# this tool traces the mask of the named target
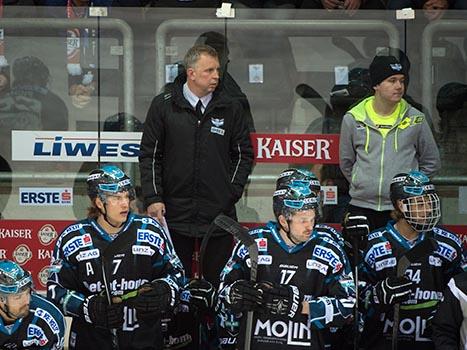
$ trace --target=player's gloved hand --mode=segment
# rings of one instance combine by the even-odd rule
[[[408,278],[404,276],[405,277],[388,277],[383,280],[378,282],[374,287],[374,293],[377,297],[380,304],[390,305],[408,300],[411,294],[412,290],[413,283]]]
[[[238,280],[231,285],[229,290],[227,294],[227,302],[230,306],[232,310],[236,312],[247,311],[252,311],[257,310],[261,307],[262,299],[262,294],[260,290],[256,287],[254,282],[246,280]]]
[[[185,287],[185,289],[188,293],[188,299],[189,305],[198,311],[202,311],[213,308],[216,298],[216,290],[212,284],[208,281],[204,279],[191,279]]]
[[[349,213],[344,217],[343,228],[343,234],[345,239],[351,243],[356,242],[365,241],[369,233],[369,224],[366,216],[360,215],[350,215]]]
[[[271,282],[261,282],[256,285],[262,291],[263,297],[263,307],[262,311],[276,315],[288,316],[289,318],[293,318],[296,314],[301,312],[301,304],[303,297],[298,287],[291,285],[284,285]]]
[[[108,329],[121,328],[124,321],[123,304],[113,304],[109,305],[108,302],[107,297],[103,295],[91,295],[84,300],[82,307],[82,311],[85,321],[99,327]]]
[[[177,305],[179,297],[178,294],[178,288],[172,283],[162,279],[160,279],[144,284],[138,289],[138,295],[135,297],[127,300],[127,305],[136,309],[138,319],[144,321],[149,321],[153,320],[163,313],[171,310]]]

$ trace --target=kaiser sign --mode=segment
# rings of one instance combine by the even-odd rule
[[[262,134],[254,133],[250,135],[255,152],[255,162],[288,163],[306,163],[339,164],[339,134]]]

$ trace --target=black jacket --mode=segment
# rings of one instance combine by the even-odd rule
[[[147,206],[156,202],[165,202],[166,218],[171,229],[188,236],[201,236],[215,217],[221,212],[235,218],[235,204],[240,198],[252,168],[253,154],[247,124],[242,112],[242,105],[216,90],[211,101],[207,107],[201,121],[198,121],[195,111],[183,95],[184,79],[177,79],[171,92],[158,95],[153,100],[147,115],[141,145],[141,150],[139,158],[143,192]]]
[[[467,272],[464,272],[451,279],[444,293],[444,299],[440,304],[433,320],[433,339],[436,350],[451,350],[464,349],[467,345]]]

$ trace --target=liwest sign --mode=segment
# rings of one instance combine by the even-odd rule
[[[142,133],[134,132],[102,132],[99,141],[97,132],[67,132],[45,131],[12,131],[12,159],[19,161],[97,161],[98,151],[103,162],[137,162],[139,154]],[[251,138],[254,149],[256,162],[287,163],[304,163],[339,164],[339,134],[274,134],[252,133]]]
[[[75,132],[39,131],[15,131],[12,131],[12,159],[19,161],[77,161],[82,162],[86,161],[95,162],[98,158],[98,151],[102,162],[137,162],[138,158],[142,133],[134,132],[102,132],[98,140],[98,132]]]

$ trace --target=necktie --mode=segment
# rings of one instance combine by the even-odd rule
[[[201,100],[198,100],[198,102],[196,106],[196,114],[199,120],[201,120],[203,115],[202,108],[202,104]]]

